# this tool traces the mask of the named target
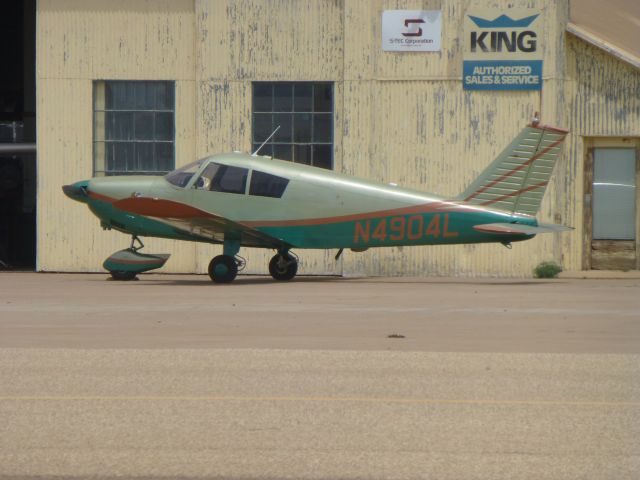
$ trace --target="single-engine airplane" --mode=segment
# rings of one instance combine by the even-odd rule
[[[466,189],[454,198],[446,198],[305,165],[237,152],[206,157],[160,177],[144,176],[118,176],[98,177],[63,186],[64,193],[75,200],[86,203],[105,229],[113,229],[132,236],[131,246],[114,254],[103,263],[115,279],[132,279],[138,273],[163,266],[168,254],[149,255],[138,252],[142,246],[139,236],[145,236],[223,244],[223,254],[213,257],[207,271],[214,283],[232,282],[245,262],[238,254],[241,246],[273,249],[277,252],[268,265],[271,276],[277,280],[291,280],[297,273],[298,261],[291,249],[338,249],[336,260],[346,248],[359,252],[375,247],[498,242],[510,247],[511,243],[533,238],[537,234],[571,229],[561,225],[539,223],[535,218],[568,130],[538,124],[534,119]]]

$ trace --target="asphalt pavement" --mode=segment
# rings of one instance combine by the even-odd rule
[[[205,276],[146,275],[136,282],[111,282],[102,275],[0,273],[0,479],[76,478],[379,479],[640,479],[640,280],[352,279],[303,277],[285,285],[263,277],[241,277],[232,285],[212,285]]]

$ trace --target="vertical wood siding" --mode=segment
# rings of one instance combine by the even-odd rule
[[[253,81],[334,81],[335,167],[339,171],[449,196],[457,194],[491,162],[538,110],[544,122],[573,129],[539,216],[542,221],[561,222],[578,227],[575,233],[541,236],[507,250],[499,245],[388,248],[359,253],[346,252],[337,263],[332,252],[300,251],[302,273],[360,275],[491,275],[528,276],[539,261],[553,259],[572,269],[580,268],[582,197],[582,135],[639,135],[638,72],[563,32],[568,10],[567,1],[517,0],[509,3],[515,8],[539,8],[543,17],[544,86],[541,92],[465,92],[461,85],[463,16],[470,3],[466,1],[316,0],[233,0],[159,1],[43,0],[39,1],[37,51],[39,182],[38,209],[38,268],[42,270],[100,271],[103,258],[128,245],[128,237],[115,232],[103,232],[87,207],[69,201],[59,189],[62,184],[92,176],[92,80],[97,79],[176,80],[176,166],[180,166],[204,155],[251,148],[251,86]],[[441,9],[443,13],[442,51],[434,53],[392,53],[381,51],[380,18],[384,9]],[[164,271],[201,273],[222,247],[147,239],[148,251],[173,253]],[[265,273],[270,252],[243,248],[250,273]],[[472,7],[501,8],[502,2],[483,0]]]

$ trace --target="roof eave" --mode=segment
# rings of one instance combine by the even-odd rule
[[[627,63],[635,68],[640,70],[640,58],[621,48],[599,37],[592,32],[573,23],[568,23],[566,30],[586,42],[606,52]]]

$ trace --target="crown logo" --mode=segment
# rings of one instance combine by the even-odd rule
[[[503,14],[493,20],[489,20],[470,15],[469,18],[480,28],[522,28],[527,27],[540,15],[538,14],[534,15],[517,20],[512,19],[508,16]]]

